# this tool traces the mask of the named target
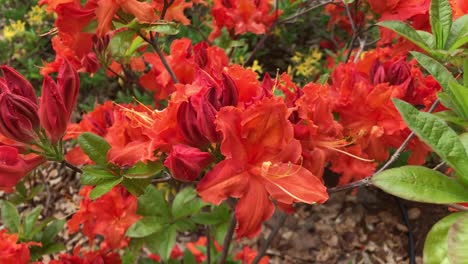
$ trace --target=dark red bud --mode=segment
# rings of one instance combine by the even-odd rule
[[[207,48],[209,47],[207,43],[204,41],[195,45],[194,47],[195,61],[197,65],[201,68],[204,68],[206,65],[208,61]]]
[[[78,74],[68,60],[64,59],[59,69],[57,78],[58,82],[58,88],[60,93],[63,100],[63,103],[66,109],[67,121],[70,117],[77,102],[80,85]]]
[[[223,72],[222,75],[222,81],[223,83],[221,97],[221,105],[224,106],[237,106],[238,102],[238,92],[237,87],[234,81],[233,80],[227,73]]]
[[[42,90],[42,94],[40,102],[39,113],[40,121],[42,126],[45,130],[52,143],[57,143],[61,139],[65,132],[69,118],[68,110],[65,106],[64,101],[58,87],[50,76],[46,75],[44,78]]]
[[[386,75],[385,70],[383,66],[380,62],[379,60],[375,60],[370,70],[370,77],[373,84],[377,84],[386,82]]]
[[[399,85],[406,81],[407,79],[411,77],[411,72],[410,68],[408,64],[403,57],[390,66],[389,71],[389,83],[392,85]]]
[[[29,143],[37,137],[35,131],[39,128],[40,123],[38,115],[38,109],[36,104],[25,97],[10,93],[2,93],[0,96],[0,133],[9,138],[22,143]]]
[[[34,89],[30,83],[30,82],[25,79],[21,74],[12,68],[8,66],[0,66],[1,70],[2,70],[7,89],[12,93],[22,96],[28,99],[37,104],[37,100]]]
[[[188,102],[182,102],[178,108],[177,117],[177,123],[181,133],[188,142],[195,146],[200,146],[208,144],[208,140],[204,137],[198,127],[197,120],[197,114],[192,104]]]

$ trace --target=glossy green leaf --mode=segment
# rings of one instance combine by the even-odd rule
[[[409,200],[429,203],[442,204],[468,202],[468,189],[464,187],[461,183],[439,172],[420,166],[405,166],[397,168],[389,169],[378,174],[371,178],[371,183],[386,192],[399,197]]]
[[[128,56],[127,52],[129,49],[133,40],[135,33],[132,31],[128,30],[124,30],[124,31],[117,32],[111,39],[109,43],[109,49],[111,53],[113,58],[120,59],[124,59],[128,58]]]
[[[447,40],[446,47],[446,49],[451,50],[456,49],[462,46],[467,43],[468,43],[468,13],[463,16],[458,18],[458,19],[453,22],[450,34]]]
[[[459,110],[459,115],[465,119],[466,120],[468,120],[468,87],[465,87],[461,85],[456,82],[450,81],[448,84],[451,94],[454,94],[453,98]]]
[[[434,49],[435,47],[435,41],[434,36],[430,33],[426,31],[418,30],[416,30],[416,31],[421,38],[426,44],[429,48]]]
[[[452,75],[444,66],[437,61],[428,56],[418,52],[413,51],[409,53],[411,53],[422,67],[423,67],[438,81],[444,91],[449,91],[449,87],[448,86],[449,82],[456,82],[455,78]]]
[[[431,50],[427,43],[424,40],[413,27],[403,22],[399,21],[387,20],[389,21],[382,21],[376,24],[378,25],[389,29],[394,31],[398,34],[404,37],[412,42],[419,47],[429,52]]]
[[[119,176],[117,176],[113,174],[105,168],[103,168],[99,166],[94,166],[90,165],[92,166],[86,166],[81,170],[83,170],[83,174],[82,174],[80,179],[80,183],[84,185],[98,185],[115,179]]]
[[[145,237],[160,231],[162,230],[163,226],[162,222],[163,222],[161,218],[157,217],[149,216],[147,216],[134,223],[126,232],[126,236],[134,238],[138,238]]]
[[[110,190],[121,182],[122,182],[123,178],[122,177],[118,177],[101,183],[95,186],[89,195],[90,199],[94,200],[109,192]]]
[[[451,264],[466,264],[468,259],[468,214],[464,214],[463,216],[459,217],[449,229],[448,236],[448,258]]]
[[[163,21],[158,24],[154,23],[150,25],[150,26],[146,28],[148,31],[152,31],[160,33],[167,35],[175,35],[179,33],[179,26],[177,23],[173,22],[165,21]]]
[[[143,194],[147,186],[151,184],[151,179],[147,178],[141,178],[143,179],[137,178],[125,178],[124,176],[122,183],[122,184],[129,192],[138,197],[139,196]]]
[[[160,163],[162,162],[152,162],[150,161],[146,163],[140,162],[139,162],[132,167],[128,169],[123,173],[124,177],[131,178],[144,178],[151,177],[159,173],[165,167]]]
[[[2,220],[7,229],[12,233],[19,233],[20,229],[20,217],[16,207],[11,203],[5,200],[3,200],[1,206],[1,212]]]
[[[41,242],[45,244],[49,244],[53,242],[53,239],[57,236],[59,232],[63,230],[64,227],[66,222],[65,219],[57,219],[48,224],[44,229],[42,236]]]
[[[78,136],[78,143],[83,151],[84,151],[87,156],[97,164],[103,166],[107,166],[107,153],[111,147],[107,141],[101,137],[93,133],[86,132]]]
[[[32,237],[32,232],[35,225],[41,213],[43,208],[42,206],[39,206],[35,208],[25,217],[24,223],[24,227],[23,236],[28,240],[30,240]]]
[[[460,218],[468,215],[468,213],[464,212],[459,212],[448,215],[439,221],[432,227],[427,236],[425,241],[423,253],[423,260],[425,264],[449,264],[447,252],[448,250],[448,235],[450,227]]]
[[[468,185],[468,156],[458,136],[443,120],[432,114],[420,111],[411,105],[403,101],[394,98],[394,103],[408,126],[419,138],[427,144],[445,161],[459,174],[461,180]]]
[[[191,215],[196,213],[202,208],[204,204],[201,199],[197,198],[197,194],[195,190],[191,187],[187,187],[178,193],[174,199],[172,206],[172,216],[176,219]]]
[[[173,248],[175,245],[177,232],[175,227],[173,226],[169,226],[168,228],[164,229],[160,232],[159,231],[158,236],[159,240],[155,241],[157,250],[160,256],[163,261],[167,261],[169,258]]]
[[[430,12],[430,20],[432,32],[434,34],[436,42],[436,47],[440,49],[445,49],[445,44],[450,33],[451,28],[452,24],[452,9],[450,5],[448,0],[431,0]]]
[[[171,214],[170,209],[167,202],[164,197],[163,193],[155,188],[155,187],[150,185],[146,188],[145,193],[138,198],[137,214],[145,216],[158,216],[166,219],[170,218]]]

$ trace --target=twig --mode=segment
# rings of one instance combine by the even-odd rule
[[[229,251],[230,245],[234,232],[237,223],[236,219],[235,212],[233,212],[232,215],[225,238],[224,237],[223,248],[218,264],[224,264],[226,261],[227,256]]]
[[[315,9],[319,8],[328,4],[332,3],[334,1],[328,1],[312,6],[303,10],[303,11],[297,13],[279,21],[278,23],[280,24],[285,23],[305,14]]]
[[[411,231],[408,214],[406,206],[403,203],[401,199],[395,196],[394,197],[399,207],[403,221],[408,230],[408,246],[409,264],[415,264],[415,246],[413,233]]]
[[[63,160],[62,163],[64,165],[74,171],[74,172],[82,174],[84,172],[81,169],[72,164],[65,160]]]
[[[162,178],[156,178],[151,180],[151,183],[161,183],[170,181],[172,178],[172,176],[167,173],[164,174],[166,175]]]
[[[168,72],[171,77],[172,81],[175,83],[179,83],[179,82],[175,74],[170,66],[167,61],[162,51],[157,43],[157,38],[150,39],[140,32],[137,32],[138,35],[146,42],[151,45],[158,55],[165,68]]]
[[[345,58],[345,62],[349,62],[348,61],[351,55],[354,45],[355,41],[358,40],[361,44],[361,40],[359,36],[360,32],[360,29],[358,28],[357,27],[349,9],[348,4],[344,3],[344,1],[342,1],[345,8],[346,13],[350,22],[351,27],[353,32],[351,40],[348,46],[348,50]],[[354,0],[355,10],[357,10],[358,0]]]
[[[370,184],[370,179],[374,176],[378,174],[386,169],[394,163],[399,157],[405,149],[415,134],[416,133],[412,132],[408,136],[400,146],[381,168],[374,173],[369,177],[361,180],[344,185],[331,188],[327,189],[328,193],[332,193],[351,189],[363,186],[369,186]],[[428,111],[428,113],[431,113],[437,106],[439,102],[438,98],[431,106]]]
[[[287,218],[287,214],[281,212],[280,218],[274,228],[269,235],[265,243],[259,251],[258,253],[252,262],[252,264],[258,264],[259,262],[265,254],[267,250],[274,238],[278,233],[280,229],[284,224]]]
[[[359,49],[355,56],[353,63],[357,64],[356,63],[358,62],[359,58],[365,47],[367,39],[365,36],[364,39],[359,39]]]
[[[207,239],[206,244],[206,250],[207,264],[211,264],[211,235],[210,228],[207,224],[206,229],[206,235]]]

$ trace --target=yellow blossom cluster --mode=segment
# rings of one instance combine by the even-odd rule
[[[11,23],[11,24],[4,27],[3,31],[3,35],[6,40],[10,41],[15,37],[20,35],[25,32],[25,22],[18,20],[15,22]]]
[[[288,67],[288,73],[297,76],[302,76],[308,78],[315,76],[319,72],[318,65],[322,57],[322,53],[320,51],[317,47],[311,47],[306,55],[300,52],[296,52],[290,60],[294,63],[294,67]]]
[[[27,21],[29,25],[34,26],[38,26],[43,24],[43,21],[47,14],[45,10],[39,6],[33,6],[31,10],[27,13]]]

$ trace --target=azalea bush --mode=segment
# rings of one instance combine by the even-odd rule
[[[242,239],[252,239],[262,235],[262,226],[277,210],[283,218],[270,234],[270,239],[277,233],[287,214],[293,214],[298,204],[315,205],[325,203],[333,193],[363,186],[374,186],[396,196],[415,201],[447,205],[456,212],[441,220],[430,230],[424,249],[424,261],[428,263],[464,263],[468,238],[467,207],[462,203],[468,203],[468,51],[468,10],[465,2],[456,0],[410,1],[266,1],[239,0],[207,1],[157,0],[149,1],[127,0],[42,0],[33,9],[55,19],[45,35],[55,54],[40,59],[40,85],[32,80],[36,77],[19,73],[20,64],[1,65],[0,93],[0,188],[5,194],[1,204],[0,263],[268,263],[267,245],[257,250],[237,243]],[[64,219],[49,217],[42,205],[24,208],[44,187],[30,185],[26,179],[31,172],[58,162],[78,175],[82,186],[76,211]],[[68,249],[63,237],[79,233],[86,243]],[[5,33],[17,23],[4,28],[4,38],[13,43],[15,39]],[[338,176],[336,183],[325,185],[333,174]]]

